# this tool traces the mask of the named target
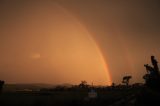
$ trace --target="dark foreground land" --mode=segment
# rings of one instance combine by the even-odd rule
[[[160,97],[158,93],[146,88],[141,86],[142,87],[131,87],[117,88],[113,88],[107,89],[109,88],[102,88],[100,89],[98,88],[94,90],[97,92],[97,97],[93,99],[93,98],[88,97],[88,95],[89,89],[82,89],[74,90],[70,89],[70,90],[49,91],[45,90],[39,91],[19,91],[5,92],[1,93],[0,98],[0,106],[90,106],[88,105],[97,106],[149,106],[155,104],[158,100],[159,96]]]

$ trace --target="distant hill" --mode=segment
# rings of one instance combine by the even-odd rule
[[[26,89],[31,90],[38,90],[42,88],[54,88],[58,85],[46,84],[37,83],[33,84],[5,84],[4,87],[4,91],[18,91]]]
[[[5,84],[4,87],[4,91],[16,91],[27,90],[31,90],[36,91],[41,89],[42,88],[54,88],[58,86],[72,87],[72,84],[65,83],[63,84],[53,85],[55,84],[48,84],[38,83],[35,83],[31,84]]]

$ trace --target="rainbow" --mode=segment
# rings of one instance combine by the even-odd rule
[[[89,39],[90,39],[90,40],[94,45],[95,46],[98,53],[103,66],[104,71],[105,70],[107,82],[106,81],[107,85],[111,85],[112,84],[112,80],[111,75],[109,71],[109,68],[104,58],[102,51],[101,51],[99,46],[96,41],[95,41],[93,37],[89,32],[85,26],[77,19],[68,11],[66,11],[68,10],[59,4],[57,2],[55,5],[61,10],[68,16],[73,20],[75,20],[73,21],[77,23],[75,24],[77,24],[85,31],[86,31],[87,34]]]

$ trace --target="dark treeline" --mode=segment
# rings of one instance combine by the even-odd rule
[[[1,93],[5,82],[1,80],[0,81],[0,91]]]

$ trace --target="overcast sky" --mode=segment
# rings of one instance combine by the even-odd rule
[[[111,75],[113,82],[120,83],[124,75],[132,75],[133,77],[132,82],[141,82],[143,81],[142,77],[146,71],[143,64],[150,63],[150,56],[154,54],[159,62],[160,60],[160,10],[160,1],[148,0],[141,1],[135,0],[130,1],[126,0],[87,0],[65,0],[37,1],[9,1],[1,0],[0,3],[0,72],[0,78],[12,83],[29,83],[33,82],[56,83],[77,83],[81,80],[87,80],[90,82],[94,81],[98,84],[104,84],[105,77],[101,71],[96,72],[101,69],[101,60],[98,60],[97,53],[90,40],[86,37],[88,32],[90,34],[98,46],[103,55],[109,71]],[[56,55],[63,52],[68,55],[61,54],[64,59],[62,59]],[[65,78],[64,70],[69,70],[65,73],[71,73]],[[50,76],[48,79],[44,80],[48,75],[43,75],[47,72]],[[92,71],[84,72],[88,70],[94,70],[92,75]],[[82,56],[81,60],[76,58]],[[65,64],[69,62],[76,64]],[[51,70],[45,72],[41,70]],[[51,73],[57,73],[52,76]],[[55,53],[55,49],[59,52]],[[77,73],[73,71],[77,69]],[[75,48],[71,46],[76,45]],[[76,56],[73,51],[77,53]],[[35,78],[36,75],[40,77]],[[85,76],[83,77],[77,77],[78,76]],[[62,48],[60,50],[56,48]],[[65,49],[67,48],[73,48],[71,49]],[[75,58],[72,61],[71,58]],[[88,67],[85,65],[88,64]],[[31,79],[27,78],[31,77]],[[54,81],[50,80],[54,79]],[[64,67],[66,68],[59,68]]]

